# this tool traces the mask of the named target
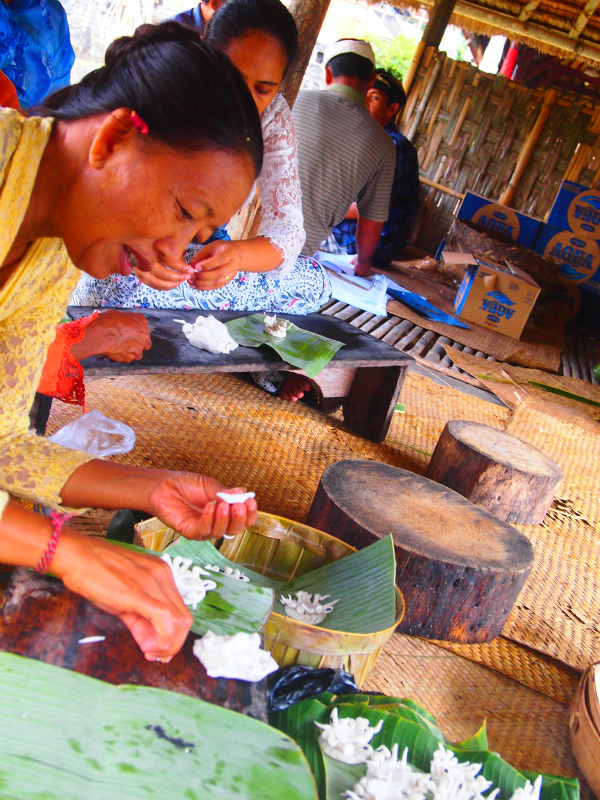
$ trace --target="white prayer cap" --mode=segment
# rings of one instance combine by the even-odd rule
[[[364,40],[350,39],[341,39],[328,47],[324,56],[324,65],[327,65],[330,60],[338,55],[353,53],[363,57],[370,61],[376,67],[376,58],[374,52],[370,43]]]

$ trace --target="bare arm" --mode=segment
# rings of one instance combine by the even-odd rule
[[[359,215],[356,234],[356,243],[357,255],[355,261],[355,274],[363,277],[369,274],[371,269],[371,259],[380,238],[383,226],[383,221],[373,221]]]
[[[358,219],[359,217],[357,206],[355,201],[350,206],[346,214],[345,215],[345,219]]]
[[[127,626],[148,660],[168,661],[182,646],[192,622],[191,614],[184,605],[174,584],[169,567],[158,558],[135,553],[102,540],[89,538],[64,526],[50,568],[70,589],[85,597],[102,609],[119,617]],[[51,520],[28,510],[10,500],[0,520],[0,562],[18,566],[35,567],[45,550],[53,530]]]
[[[193,473],[143,468],[94,459],[78,467],[70,476],[60,492],[63,503],[71,507],[124,508],[142,511],[156,516],[187,538],[194,539],[219,538],[224,535],[234,535],[255,522],[257,510],[256,501],[252,499],[242,503],[230,505],[218,499],[215,493],[229,490],[214,479]]]

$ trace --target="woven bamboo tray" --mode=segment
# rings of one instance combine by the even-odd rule
[[[280,517],[259,512],[257,523],[231,540],[224,540],[219,549],[225,557],[240,565],[282,582],[293,579],[355,551],[352,547],[330,535],[305,525]],[[333,630],[297,621],[273,611],[265,625],[265,646],[280,665],[299,664],[315,667],[342,668],[351,673],[359,687],[366,680],[380,653],[404,615],[404,601],[400,591],[396,588],[396,618],[394,624],[386,629],[366,634],[358,634]],[[136,526],[138,543],[150,549],[163,550],[176,536],[175,532],[154,518]]]

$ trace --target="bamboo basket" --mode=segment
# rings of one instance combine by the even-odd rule
[[[600,799],[600,705],[597,688],[600,684],[600,665],[596,664],[589,667],[584,673],[570,708],[569,723],[571,743],[574,755],[582,772],[596,797]]]
[[[218,549],[225,557],[240,565],[282,582],[293,579],[355,551],[353,547],[330,535],[303,524],[280,517],[259,512],[257,523],[231,540],[224,540]],[[394,624],[386,629],[366,634],[358,634],[333,630],[297,621],[273,611],[265,625],[265,645],[280,666],[299,664],[314,667],[342,668],[353,675],[359,689],[366,680],[382,649],[404,616],[404,599],[396,587],[396,618]],[[153,550],[162,550],[176,538],[176,533],[158,520],[152,519],[136,525],[136,543]]]

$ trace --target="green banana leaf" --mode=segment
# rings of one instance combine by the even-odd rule
[[[578,394],[567,391],[554,386],[531,380],[529,380],[528,384],[548,392],[581,402],[595,407],[600,408],[600,402],[598,402]]]
[[[253,314],[248,316],[237,318],[226,323],[230,335],[239,344],[246,347],[258,347],[264,344],[269,346],[274,350],[288,363],[304,370],[309,378],[313,378],[326,366],[336,353],[344,344],[303,329],[291,323],[284,338],[275,337],[270,334],[264,332],[264,316],[260,314]]]
[[[356,767],[333,761],[322,753],[314,727],[314,720],[321,722],[329,720],[332,709],[337,706],[339,717],[364,717],[373,727],[381,720],[383,724],[380,732],[373,737],[371,743],[374,748],[384,744],[390,749],[397,743],[399,758],[407,746],[409,763],[418,770],[429,771],[431,759],[440,742],[453,751],[459,761],[482,764],[481,774],[500,789],[499,800],[510,800],[516,789],[525,785],[527,780],[534,781],[538,774],[516,770],[497,754],[487,750],[487,739],[484,725],[475,735],[456,745],[448,744],[429,713],[412,701],[382,696],[360,695],[345,695],[333,698],[330,693],[322,695],[271,715],[270,723],[294,738],[303,749],[315,776],[320,800],[339,800],[340,793],[353,787],[359,778],[367,772],[363,764],[361,774]],[[543,776],[540,800],[579,800],[579,783],[574,779]]]
[[[0,653],[0,718],[2,722],[2,755],[0,759],[0,800],[166,800],[173,797],[183,800],[317,800],[315,784],[306,759],[297,744],[271,727],[242,714],[174,692],[153,688],[127,685],[115,686],[71,671],[12,654]]]
[[[392,537],[390,536],[376,542],[368,547],[318,568],[291,581],[283,583],[261,575],[242,566],[242,570],[252,583],[240,585],[269,587],[274,590],[274,603],[273,610],[285,616],[285,610],[280,600],[282,594],[286,596],[302,590],[313,594],[330,595],[330,600],[340,599],[322,625],[328,629],[356,633],[368,633],[386,629],[394,624],[396,616],[395,568],[396,564]],[[165,550],[169,555],[181,555],[192,559],[195,564],[204,565],[240,567],[224,557],[208,542],[195,542],[181,538]],[[221,582],[240,583],[229,578],[222,578]]]
[[[273,608],[274,594],[270,587],[242,582],[212,573],[211,578],[217,585],[214,590],[208,591],[203,601],[194,609],[190,608],[193,617],[192,632],[203,636],[209,629],[218,635],[232,635],[238,632],[261,632]],[[202,545],[210,555],[219,553],[209,542],[191,542],[182,538],[179,543],[166,551],[171,555],[180,555],[192,559],[194,563],[203,566],[212,561],[195,558],[193,546],[191,550],[184,545]],[[132,545],[116,543],[128,549],[148,555],[160,556],[159,553]]]

